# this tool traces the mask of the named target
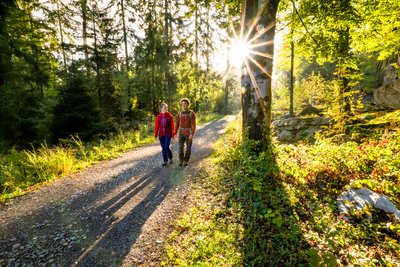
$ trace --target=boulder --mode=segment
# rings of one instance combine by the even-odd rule
[[[291,117],[278,120],[272,122],[273,130],[273,135],[276,136],[279,141],[291,142],[301,140],[314,140],[315,133],[322,130],[323,126],[326,126],[330,124],[330,119],[322,117],[311,117],[307,118]]]
[[[321,115],[321,110],[320,110],[317,108],[309,104],[308,104],[304,106],[302,110],[299,114],[299,116],[316,115]]]
[[[393,82],[386,84],[385,84],[374,91],[374,101],[377,106],[380,107],[391,109],[400,109],[400,80],[394,80]]]
[[[368,205],[373,206],[378,209],[382,210],[389,213],[393,213],[396,219],[400,221],[400,212],[395,205],[391,202],[389,198],[383,195],[381,195],[367,188],[361,188],[359,189],[351,189],[343,192],[337,199],[339,212],[346,214],[355,209],[361,210]]]
[[[278,140],[283,141],[292,141],[294,137],[294,136],[291,131],[285,130],[283,130],[278,133]]]

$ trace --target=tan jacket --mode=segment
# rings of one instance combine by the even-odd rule
[[[186,111],[180,111],[177,116],[176,118],[175,129],[175,133],[178,133],[182,135],[187,135],[194,134],[196,129],[196,115],[192,110],[188,110]]]

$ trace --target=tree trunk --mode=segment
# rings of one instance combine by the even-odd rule
[[[122,18],[123,34],[124,43],[125,53],[125,62],[126,72],[128,72],[129,66],[128,52],[127,35],[126,27],[125,16],[125,11],[124,0],[121,0],[121,14]]]
[[[339,96],[340,114],[347,116],[351,114],[351,100],[350,91],[351,91],[349,75],[350,75],[351,71],[350,67],[347,64],[346,59],[350,53],[349,38],[349,29],[339,32],[341,39],[339,44],[340,48],[340,54],[337,68],[337,72],[340,80]]]
[[[165,54],[165,92],[167,101],[170,101],[170,89],[169,87],[170,83],[169,64],[169,37],[169,28],[168,9],[168,1],[170,0],[165,0],[164,3],[164,9],[165,7],[164,14],[164,18],[165,22],[164,29],[164,34]]]
[[[229,86],[229,82],[230,64],[230,56],[229,58],[230,52],[230,48],[228,45],[228,50],[227,55],[228,53],[227,61],[227,65],[225,78],[226,76],[225,84],[224,101],[224,113],[227,114],[228,114],[228,102]]]
[[[60,38],[62,53],[63,63],[64,71],[66,74],[67,70],[67,64],[66,55],[64,39],[63,30],[61,19],[59,3],[57,0],[56,4],[57,6],[57,15],[59,27],[60,34]]]
[[[199,20],[198,11],[198,7],[197,0],[195,2],[196,7],[195,5],[195,63],[197,64],[199,63],[198,54],[199,41],[198,40],[198,18]]]
[[[33,70],[33,74],[35,77],[35,82],[37,87],[38,93],[40,99],[44,99],[43,83],[42,82],[40,78],[40,72],[41,72],[40,68],[40,64],[38,58],[38,50],[35,43],[32,41],[35,40],[35,36],[34,38],[35,29],[33,23],[32,12],[31,8],[29,6],[28,14],[29,18],[29,22],[31,33],[31,41],[32,39],[31,46],[32,56],[33,62],[32,60]]]
[[[266,149],[270,141],[271,109],[271,102],[272,98],[271,87],[272,61],[274,45],[263,45],[256,50],[264,56],[255,56],[251,55],[246,59],[245,68],[242,73],[241,83],[244,92],[242,98],[243,120],[243,128],[248,139],[260,141],[260,149]],[[274,40],[275,30],[274,24],[279,0],[272,0],[264,2],[258,5],[259,0],[242,0],[242,16],[244,16],[244,25],[242,25],[244,32],[244,36],[248,36],[247,41],[254,39],[251,44],[261,43]],[[265,56],[267,54],[271,56]]]
[[[87,41],[87,0],[81,0],[82,24],[82,29],[83,47],[85,59],[85,64],[88,72],[89,72],[89,68],[88,64],[89,56]]]
[[[351,114],[351,98],[350,93],[351,89],[350,84],[350,76],[352,72],[351,68],[348,63],[351,57],[350,46],[350,30],[348,26],[346,28],[339,30],[339,58],[338,62],[337,71],[339,76],[340,82],[339,96],[340,114],[347,116]],[[345,12],[351,9],[351,5],[350,0],[346,0],[340,2],[341,11]]]
[[[290,99],[289,116],[292,117],[294,116],[293,104],[294,90],[294,42],[295,41],[291,40],[291,57],[290,76],[290,84],[289,89]],[[292,36],[293,38],[293,35]]]
[[[102,95],[100,83],[100,58],[98,46],[97,42],[96,25],[95,21],[93,21],[93,28],[94,50],[95,63],[96,79],[96,83],[98,98],[99,103],[101,103],[102,99]]]

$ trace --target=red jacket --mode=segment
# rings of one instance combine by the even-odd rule
[[[160,136],[169,136],[174,137],[174,120],[172,115],[168,112],[164,113],[164,114],[160,112],[157,116],[155,121],[154,134],[155,137]]]

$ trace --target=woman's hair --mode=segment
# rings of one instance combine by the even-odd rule
[[[190,102],[188,98],[182,98],[180,102],[180,103],[185,102],[189,105],[187,106],[190,106]]]
[[[165,103],[161,103],[160,105],[160,109],[164,108],[162,107],[167,107],[168,109],[168,105]]]

